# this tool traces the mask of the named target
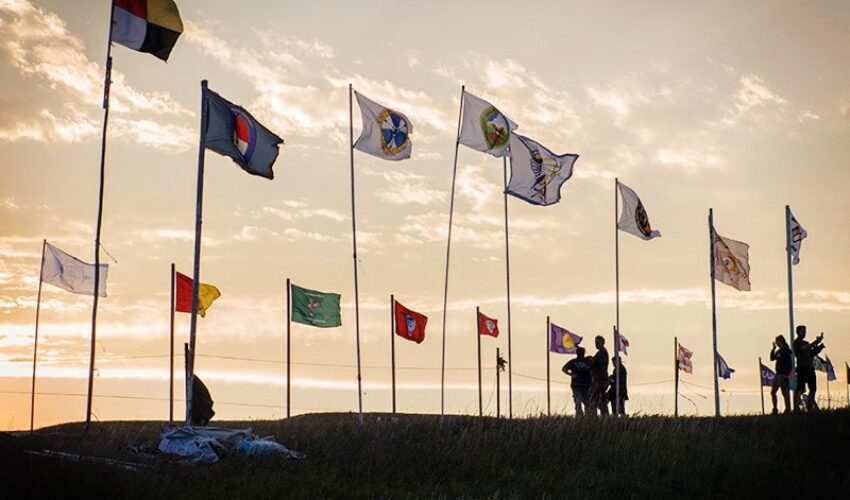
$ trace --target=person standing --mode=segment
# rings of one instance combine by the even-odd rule
[[[609,378],[609,383],[610,387],[608,391],[608,398],[611,404],[611,410],[614,415],[626,416],[625,403],[628,399],[627,382],[627,372],[626,368],[622,363],[622,358],[619,358],[619,362],[616,356],[611,358],[613,370]],[[619,393],[620,399],[618,403],[617,399],[617,393],[616,386],[618,373],[619,371],[619,383],[620,389]]]
[[[789,413],[791,409],[789,389],[790,387],[790,378],[792,370],[791,359],[791,350],[786,340],[782,335],[778,335],[774,340],[770,354],[770,360],[775,362],[774,367],[775,375],[772,384],[770,393],[772,404],[772,414],[778,414],[777,401],[777,391],[781,390],[782,396],[784,401],[785,413]]]
[[[575,407],[575,413],[576,417],[580,417],[584,415],[588,409],[589,395],[592,379],[590,366],[588,360],[585,356],[585,349],[579,346],[576,350],[576,358],[569,361],[562,367],[562,371],[571,377],[571,381],[570,385],[572,390]]]
[[[590,363],[591,367],[592,381],[590,399],[590,411],[592,415],[597,415],[597,411],[603,416],[608,416],[608,388],[609,384],[608,363],[609,358],[607,349],[605,347],[605,339],[601,336],[595,336],[595,343],[597,350]]]
[[[793,348],[797,363],[796,369],[797,381],[797,385],[795,393],[795,410],[801,407],[801,398],[805,393],[806,399],[806,410],[809,411],[817,409],[816,397],[817,389],[817,383],[814,365],[814,358],[824,347],[822,343],[823,339],[823,332],[811,343],[805,341],[806,333],[806,325],[799,325],[796,329],[797,338],[795,339]]]

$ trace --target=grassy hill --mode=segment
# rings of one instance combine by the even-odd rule
[[[348,414],[314,414],[278,421],[219,422],[215,425],[237,428],[252,427],[259,436],[273,435],[289,448],[308,454],[300,461],[271,457],[229,456],[218,464],[189,466],[166,457],[144,457],[127,446],[156,446],[162,422],[110,422],[97,424],[86,434],[79,423],[47,428],[27,437],[0,436],[0,498],[502,498],[791,498],[846,497],[850,484],[850,410],[836,411],[773,417],[684,418],[640,417],[617,420],[577,419],[561,417],[508,420],[454,416],[446,418],[442,426],[436,416],[369,414],[363,428]],[[23,450],[55,450],[148,464],[143,470],[131,471],[112,466],[33,456]]]

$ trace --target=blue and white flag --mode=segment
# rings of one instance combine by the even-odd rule
[[[478,151],[485,152],[497,157],[509,156],[510,138],[517,125],[503,114],[492,104],[469,93],[464,91],[462,102],[462,124],[459,143]]]
[[[716,360],[717,372],[718,376],[724,379],[730,379],[735,370],[729,366],[719,353],[716,353]]]
[[[819,357],[820,356],[815,356],[813,360],[815,370],[827,373],[827,381],[833,381],[837,379],[832,363],[828,356],[824,359]]]
[[[403,114],[372,101],[355,90],[355,95],[361,111],[362,119],[362,133],[354,145],[355,149],[380,158],[390,160],[401,160],[411,157],[412,144],[410,137],[413,131],[413,126],[410,120]]]
[[[571,154],[557,155],[533,140],[518,134],[511,134],[510,140],[511,172],[511,177],[507,187],[507,193],[524,200],[532,204],[544,206],[556,203],[560,200],[560,189],[563,183],[572,176],[574,164],[578,158],[578,154]]]
[[[776,376],[775,372],[768,367],[761,363],[760,362],[761,381],[761,385],[764,386],[770,387],[772,386]]]
[[[248,173],[270,179],[274,177],[272,169],[279,152],[278,145],[285,141],[257,121],[254,117],[243,108],[230,102],[211,90],[205,88],[204,102],[206,106],[205,141],[205,147],[222,155],[229,157]]]
[[[95,265],[87,263],[69,254],[50,244],[45,242],[41,280],[71,293],[94,296],[95,272]],[[108,269],[108,264],[100,264],[98,295],[102,297],[107,297],[106,289]]]

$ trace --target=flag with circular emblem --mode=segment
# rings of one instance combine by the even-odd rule
[[[545,206],[557,203],[561,199],[560,189],[564,182],[571,178],[574,165],[578,158],[577,154],[557,155],[537,142],[518,134],[511,134],[510,142],[511,174],[507,189],[507,193],[535,205]]]
[[[497,319],[491,318],[479,312],[478,315],[478,331],[480,335],[488,335],[494,337],[498,337],[499,334],[498,321]]]
[[[113,15],[111,31],[111,41],[141,52],[150,53],[163,61],[167,61],[176,42],[183,30],[183,24],[177,7],[173,0],[113,0]]]
[[[617,226],[618,230],[626,232],[645,240],[649,240],[661,236],[660,232],[652,228],[646,211],[640,199],[634,190],[620,182],[616,182],[623,202],[621,214]]]
[[[394,305],[395,333],[399,336],[418,344],[423,342],[425,338],[425,329],[428,318],[424,315],[407,308],[396,301]]]
[[[583,339],[581,336],[573,333],[568,330],[553,323],[550,323],[550,352],[561,354],[575,354],[578,347]]]
[[[467,92],[464,92],[462,102],[462,124],[459,143],[478,151],[485,152],[497,157],[509,156],[510,148],[509,141],[512,133],[518,126],[508,118],[498,109],[490,103]]]
[[[410,137],[413,131],[413,125],[406,115],[377,103],[354,91],[361,111],[362,119],[362,133],[354,145],[355,149],[380,158],[390,160],[401,160],[411,157],[412,143]]]

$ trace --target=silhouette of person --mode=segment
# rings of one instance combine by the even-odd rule
[[[617,356],[611,358],[613,370],[609,378],[609,383],[610,387],[608,391],[608,398],[611,404],[612,414],[626,416],[625,403],[628,399],[627,382],[627,371],[625,365],[623,365],[621,357],[618,367]],[[616,382],[619,370],[620,401],[618,405],[617,398]]]
[[[797,381],[797,385],[795,395],[795,408],[800,408],[800,401],[803,395],[806,394],[805,404],[807,412],[817,409],[816,397],[817,389],[817,383],[814,365],[814,358],[825,347],[822,343],[823,339],[823,332],[814,341],[810,343],[805,340],[806,334],[806,325],[799,325],[796,329],[797,338],[795,339],[793,348],[797,363],[796,369]]]
[[[595,416],[598,410],[603,417],[608,415],[608,388],[609,384],[608,363],[609,358],[607,349],[604,347],[605,343],[604,337],[600,336],[595,336],[595,343],[597,350],[591,361],[591,368],[592,380],[590,398],[590,413]]]
[[[792,370],[791,357],[791,350],[786,340],[782,335],[778,335],[774,341],[770,353],[770,360],[775,361],[774,368],[775,373],[770,392],[772,404],[772,414],[778,414],[777,403],[777,391],[781,390],[782,396],[784,401],[785,413],[790,412],[791,408],[789,393],[790,379]]]
[[[569,361],[562,367],[562,371],[571,377],[571,381],[570,385],[573,395],[576,417],[580,417],[587,413],[590,396],[589,394],[592,381],[591,369],[588,360],[585,356],[585,349],[579,346],[576,350],[576,358]]]

